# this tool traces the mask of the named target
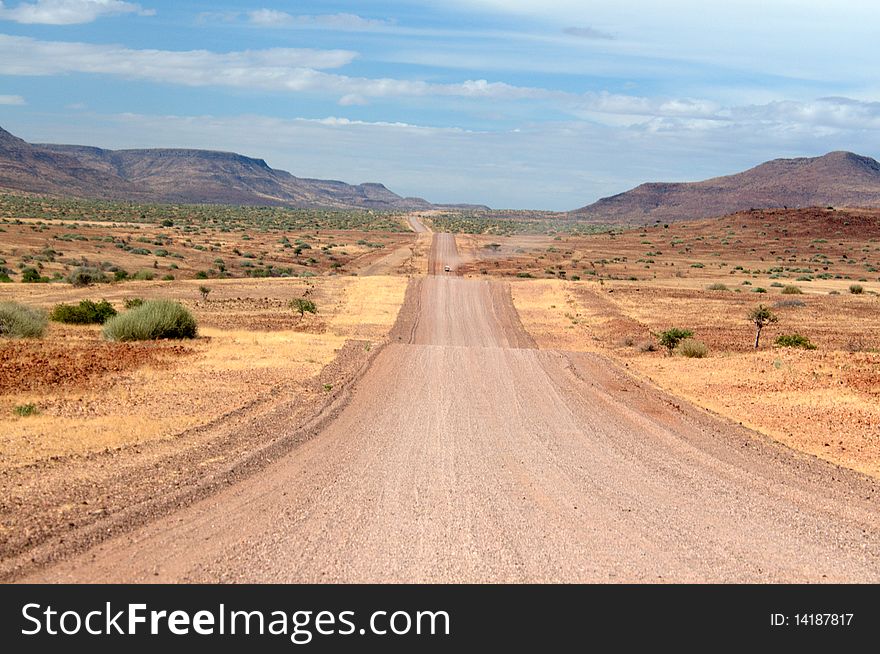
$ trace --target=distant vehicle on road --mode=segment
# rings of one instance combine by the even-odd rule
[[[451,271],[451,267],[447,265],[443,267],[445,272],[449,272]]]

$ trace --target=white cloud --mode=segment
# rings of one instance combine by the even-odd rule
[[[8,105],[19,106],[27,104],[25,100],[21,95],[0,95],[0,105]]]
[[[315,69],[336,68],[351,62],[358,55],[350,51],[277,48],[273,49],[218,53],[201,50],[186,51],[138,50],[117,46],[55,41],[42,41],[27,37],[0,35],[0,74],[15,75],[48,75],[70,73],[95,73],[193,86],[213,85],[278,89],[308,84],[311,77],[319,74]]]
[[[282,11],[264,8],[247,12],[246,17],[251,24],[263,27],[287,27],[320,28],[344,31],[366,31],[386,27],[392,24],[388,21],[369,19],[350,13],[342,13],[323,15],[297,15]]]
[[[339,99],[339,106],[364,106],[368,104],[368,100],[362,96],[357,94],[347,94]]]
[[[143,9],[139,4],[116,0],[37,0],[33,2],[19,2],[15,7],[7,7],[5,2],[0,1],[0,18],[26,24],[64,25],[90,23],[103,16],[132,13],[144,16],[155,15],[155,10]]]
[[[565,34],[576,37],[591,40],[613,40],[614,36],[611,34],[595,28],[587,26],[589,27],[568,27],[563,30]]]
[[[48,75],[70,73],[108,74],[130,79],[139,79],[190,86],[221,86],[276,91],[323,93],[350,100],[361,98],[444,96],[477,99],[514,100],[561,98],[565,94],[538,88],[516,86],[482,79],[443,84],[422,81],[385,78],[365,78],[326,73],[319,70],[344,66],[356,58],[357,53],[345,50],[321,50],[281,48],[223,53],[204,51],[135,50],[123,47],[70,42],[42,41],[27,37],[0,35],[0,75]]]

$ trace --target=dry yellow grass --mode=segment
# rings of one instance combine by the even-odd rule
[[[512,283],[514,301],[524,325],[542,348],[602,352],[668,391],[802,451],[875,476],[880,474],[880,327],[870,317],[876,313],[878,298],[866,296],[796,296],[806,305],[796,308],[779,308],[780,323],[765,329],[761,351],[752,351],[753,327],[745,318],[748,308],[762,301],[771,306],[779,297],[682,289],[680,285],[614,282],[606,284],[543,280]],[[693,329],[696,337],[710,345],[710,355],[705,359],[670,358],[661,352],[640,352],[640,343],[655,339],[650,335],[673,326]],[[805,333],[819,348],[811,351],[772,347],[777,333]]]
[[[518,280],[510,283],[513,301],[523,324],[542,348],[549,349],[575,351],[594,351],[600,349],[592,337],[587,335],[584,328],[597,323],[601,317],[580,310],[569,283],[555,280]]]
[[[349,339],[380,342],[390,330],[404,297],[407,281],[404,277],[326,277],[309,282],[282,280],[211,280],[212,293],[208,302],[196,301],[197,285],[187,282],[130,284],[78,291],[69,287],[15,285],[15,299],[46,306],[59,300],[70,301],[87,296],[117,300],[132,296],[185,297],[201,323],[222,323],[226,327],[210,326],[200,328],[200,338],[188,344],[195,351],[178,359],[173,365],[144,366],[116,374],[95,386],[10,394],[0,397],[0,455],[5,465],[16,466],[37,462],[48,457],[81,454],[173,437],[186,430],[205,424],[251,402],[271,396],[274,391],[289,394],[312,392],[302,384],[322,370]],[[318,316],[307,315],[302,321],[286,305],[286,297],[298,296],[309,288],[319,307]],[[13,415],[13,406],[35,402],[41,414],[22,418]],[[86,341],[99,339],[97,327],[76,328]],[[271,331],[238,327],[264,323],[271,326]],[[47,338],[64,338],[51,332]]]

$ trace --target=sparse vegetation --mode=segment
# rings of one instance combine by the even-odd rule
[[[37,405],[33,403],[28,403],[26,404],[18,405],[13,408],[13,413],[20,417],[26,417],[35,415],[39,413]]]
[[[725,284],[721,283],[714,283],[707,286],[707,290],[714,291],[728,291],[729,289]]]
[[[858,295],[864,293],[864,287],[859,284],[853,284],[849,286],[849,293]]]
[[[201,296],[202,301],[207,301],[212,289],[209,287],[204,285],[200,285],[198,290]]]
[[[131,298],[126,298],[123,302],[125,309],[128,310],[133,309],[140,306],[144,304],[144,300],[142,298],[135,297]]]
[[[105,300],[96,303],[90,300],[81,300],[78,305],[68,304],[59,304],[54,307],[49,315],[50,320],[67,324],[103,324],[110,318],[118,314],[112,305]]]
[[[108,320],[103,329],[103,335],[107,340],[122,341],[131,341],[196,338],[197,334],[197,324],[191,313],[180,303],[169,300],[149,300],[137,307]]]
[[[808,337],[795,333],[791,334],[782,334],[777,337],[775,341],[775,344],[780,347],[787,347],[807,349],[809,350],[816,349],[816,345],[811,342]]]
[[[661,346],[667,348],[670,357],[680,341],[693,337],[693,332],[687,329],[671,328],[661,332],[658,336],[658,340]]]
[[[21,272],[21,281],[24,283],[48,283],[49,278],[41,275],[39,271],[33,267],[24,267]]]
[[[691,338],[683,338],[677,346],[676,350],[680,355],[689,358],[705,358],[708,354],[708,347],[701,341]]]
[[[104,283],[109,281],[105,273],[97,267],[83,266],[75,269],[67,276],[67,281],[71,284],[78,287],[83,287],[98,283]]]
[[[802,290],[797,286],[793,285],[787,285],[782,288],[781,293],[785,295],[789,295],[802,294]]]
[[[48,321],[45,312],[11,301],[0,302],[0,337],[19,338],[41,338],[46,328]]]

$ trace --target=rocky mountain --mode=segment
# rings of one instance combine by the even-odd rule
[[[693,219],[725,215],[752,208],[796,208],[816,206],[855,207],[880,207],[880,163],[871,158],[844,151],[835,151],[820,157],[810,158],[776,159],[740,173],[691,183],[646,183],[626,192],[605,198],[572,212],[575,217],[601,223],[630,224]]]
[[[388,210],[414,210],[431,209],[435,206],[420,198],[403,198],[377,182],[353,185],[339,181],[299,178],[285,171],[273,169],[262,160],[227,152],[181,149],[107,150],[93,147],[70,145],[30,144],[0,128],[0,188],[55,195],[150,202],[268,205],[299,207],[353,208]]]

